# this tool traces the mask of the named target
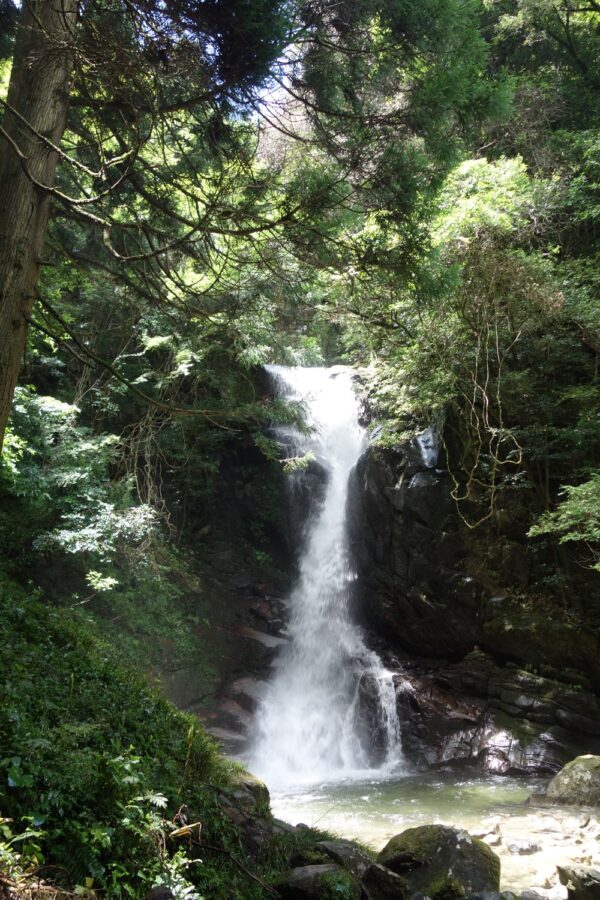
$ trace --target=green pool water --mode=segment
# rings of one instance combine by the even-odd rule
[[[566,898],[566,891],[556,880],[556,864],[565,861],[583,861],[595,856],[597,863],[600,846],[600,827],[596,810],[549,808],[527,803],[528,798],[545,784],[543,779],[490,776],[462,776],[442,774],[420,774],[382,781],[368,779],[298,787],[272,793],[272,809],[277,817],[293,824],[301,823],[330,830],[343,837],[357,839],[379,851],[391,836],[413,826],[429,823],[441,823],[464,828],[472,834],[483,835],[502,860],[502,889],[534,888],[550,898]]]

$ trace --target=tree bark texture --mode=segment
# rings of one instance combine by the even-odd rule
[[[73,64],[73,50],[78,0],[25,0],[16,42],[7,101],[9,108],[5,109],[0,136],[0,452],[26,345],[29,322],[35,297],[44,242],[47,229],[50,198],[48,189],[53,187],[59,155],[44,139],[57,146],[65,129]]]

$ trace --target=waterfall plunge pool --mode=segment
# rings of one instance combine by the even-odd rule
[[[539,806],[527,804],[528,797],[545,785],[545,779],[469,774],[426,773],[385,780],[370,778],[300,786],[271,792],[272,809],[275,816],[294,825],[300,823],[328,830],[341,837],[358,840],[378,852],[394,834],[414,826],[435,823],[460,827],[477,836],[486,836],[485,840],[501,858],[502,872],[501,889],[518,891],[534,889],[551,900],[567,897],[567,890],[557,882],[556,865],[569,862],[597,862],[600,846],[599,810]]]

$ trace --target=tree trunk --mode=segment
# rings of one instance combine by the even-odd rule
[[[47,230],[50,197],[48,191],[34,183],[52,188],[59,155],[42,138],[58,145],[65,129],[72,69],[77,7],[77,0],[25,0],[17,37],[7,102],[14,112],[5,109],[0,136],[0,451],[25,348],[30,317],[35,296],[45,235]]]

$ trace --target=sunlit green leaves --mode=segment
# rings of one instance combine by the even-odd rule
[[[534,212],[534,186],[521,159],[501,159],[492,163],[483,157],[466,161],[453,170],[445,182],[439,201],[439,213],[433,227],[434,242],[439,245],[449,241],[453,243],[475,239],[486,229],[507,233],[517,229],[529,212]]]
[[[560,500],[556,509],[543,515],[537,524],[530,529],[529,534],[533,537],[548,534],[557,535],[561,543],[580,542],[587,544],[591,558],[588,563],[600,572],[600,474],[594,473],[591,478],[578,485],[565,485],[560,496]]]

